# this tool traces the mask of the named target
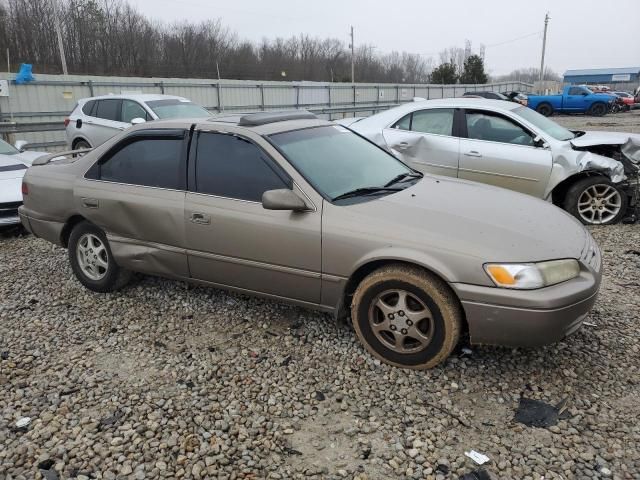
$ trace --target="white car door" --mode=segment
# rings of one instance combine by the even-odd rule
[[[405,116],[390,127],[383,130],[383,135],[387,145],[393,154],[416,170],[434,174],[456,177],[458,173],[459,138],[452,136],[455,110],[451,108],[431,108],[415,111]]]
[[[126,129],[130,124],[121,122],[121,99],[102,99],[97,101],[97,105],[94,111],[94,116],[88,117],[83,121],[83,126],[84,134],[87,138],[93,147],[100,145],[121,131]]]
[[[465,110],[466,138],[460,138],[460,152],[459,177],[465,179],[498,186],[543,198],[552,168],[552,155],[550,149],[535,145],[535,135],[527,129],[508,117],[494,112],[479,110]]]

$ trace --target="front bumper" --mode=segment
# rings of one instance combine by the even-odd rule
[[[600,256],[598,251],[592,265],[582,264],[580,275],[575,279],[556,285],[536,290],[514,290],[456,283],[452,285],[461,300],[468,324],[471,343],[496,345],[534,347],[556,342],[577,331],[595,303],[601,282]]]

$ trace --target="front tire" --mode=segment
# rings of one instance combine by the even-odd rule
[[[131,273],[119,267],[114,260],[106,236],[103,231],[91,223],[84,221],[75,226],[70,235],[68,245],[68,253],[72,269],[77,279],[87,288],[96,292],[105,293],[118,290],[128,283]]]
[[[567,192],[564,204],[565,209],[586,225],[608,225],[618,223],[625,214],[628,203],[627,194],[607,178],[602,176],[591,176],[578,181],[571,186]]]
[[[416,267],[401,265],[389,265],[374,271],[361,282],[354,294],[351,307],[351,315],[354,328],[359,339],[370,353],[384,362],[399,367],[415,369],[427,369],[436,366],[447,358],[458,342],[463,318],[462,309],[456,296],[446,284],[434,275]]]

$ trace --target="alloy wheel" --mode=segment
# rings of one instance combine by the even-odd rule
[[[415,295],[403,289],[395,289],[385,291],[375,297],[371,303],[369,310],[369,320],[371,328],[376,338],[389,349],[402,354],[410,354],[419,352],[427,348],[433,337],[433,318],[431,312],[424,302]]]
[[[578,199],[578,212],[581,218],[586,222],[590,224],[603,224],[609,222],[618,215],[622,206],[622,199],[619,191],[610,185],[604,184],[597,184],[590,186],[581,193]]]
[[[88,278],[94,281],[98,281],[105,277],[109,264],[109,259],[105,245],[99,237],[90,233],[84,233],[77,242],[76,252],[78,263],[84,275]]]

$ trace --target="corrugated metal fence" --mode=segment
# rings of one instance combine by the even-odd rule
[[[0,132],[6,140],[24,139],[30,142],[29,148],[54,150],[65,147],[65,140],[63,120],[73,109],[79,99],[93,96],[126,93],[163,93],[186,97],[214,112],[306,109],[330,119],[354,115],[367,115],[412,100],[414,96],[429,99],[461,96],[464,92],[484,90],[499,91],[531,91],[532,85],[521,82],[507,82],[483,85],[365,84],[314,82],[258,82],[254,81],[154,78],[42,75],[36,75],[36,81],[20,85],[13,83],[14,74],[0,73],[0,79],[9,79],[9,96],[0,96]]]

